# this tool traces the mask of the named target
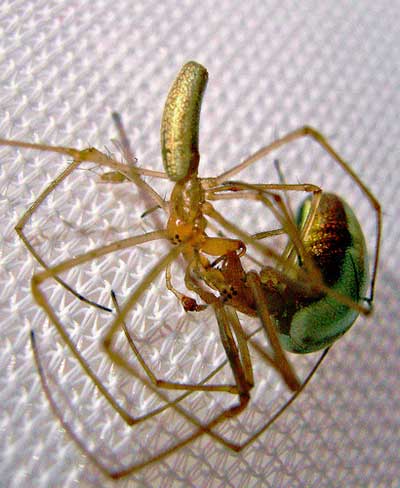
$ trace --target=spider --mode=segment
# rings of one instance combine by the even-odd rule
[[[52,152],[72,157],[72,162],[42,193],[17,223],[16,230],[30,252],[45,269],[32,277],[32,293],[83,369],[116,412],[131,426],[172,407],[195,426],[195,432],[146,461],[112,469],[103,464],[71,429],[53,399],[39,356],[33,331],[31,337],[35,358],[45,393],[55,413],[77,443],[107,476],[120,478],[164,457],[206,433],[232,450],[239,451],[255,440],[288,406],[304,388],[325,356],[331,344],[347,331],[360,313],[368,314],[371,310],[378,263],[381,229],[381,213],[379,203],[359,178],[318,131],[306,125],[276,140],[217,177],[198,178],[199,159],[198,138],[201,103],[208,78],[207,69],[192,60],[183,66],[170,90],[165,106],[161,128],[161,146],[165,173],[139,168],[133,164],[119,116],[114,115],[128,164],[118,162],[111,156],[91,147],[84,150],[0,139],[1,145]],[[116,314],[103,339],[104,348],[111,359],[135,378],[140,375],[115,346],[115,336],[122,328],[133,353],[148,377],[147,384],[165,400],[165,405],[139,418],[133,417],[119,404],[77,349],[42,289],[42,284],[48,280],[55,280],[75,296],[90,305],[107,311],[111,309],[88,299],[60,278],[61,273],[110,253],[157,240],[167,240],[173,246],[144,277],[121,308],[111,293]],[[24,226],[44,200],[75,170],[86,161],[112,170],[102,180],[118,182],[128,180],[134,183],[169,215],[164,228],[104,245],[54,266],[48,266],[24,234]],[[178,299],[186,311],[197,312],[210,305],[215,314],[227,359],[199,383],[175,382],[157,378],[136,346],[125,324],[129,313],[154,280],[164,271],[167,287]],[[325,193],[317,186],[309,184],[250,184],[231,180],[240,172],[276,149],[303,137],[310,137],[321,146],[360,188],[375,210],[377,233],[369,298],[364,298],[368,272],[365,241],[360,225],[349,206],[337,196]],[[213,430],[220,423],[241,413],[248,405],[254,381],[248,343],[252,344],[264,360],[276,370],[293,394],[290,400],[244,443],[230,442]],[[249,235],[215,209],[211,202],[231,199],[258,201],[280,222],[280,229],[255,235]],[[219,392],[237,395],[238,401],[204,424],[180,406],[182,399],[197,391]],[[292,352],[305,353],[325,349],[306,380],[301,383],[285,353],[285,349]],[[237,311],[258,318],[272,348],[272,353],[268,352],[251,336],[244,333]],[[188,290],[197,294],[204,304],[176,289],[172,283],[171,265],[181,254],[185,261],[185,284]],[[250,245],[263,256],[272,259],[276,266],[261,265],[257,271],[246,271],[241,262]],[[310,195],[303,203],[297,223],[280,193],[305,192]],[[169,201],[164,200],[141,176],[170,179],[174,185]],[[281,255],[260,240],[282,233],[289,238],[285,249]],[[233,373],[234,384],[215,384],[209,381],[228,363]],[[207,231],[211,220],[235,237],[210,236]],[[185,391],[173,401],[163,394],[163,389]]]

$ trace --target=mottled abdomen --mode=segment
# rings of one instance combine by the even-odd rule
[[[161,127],[161,147],[164,167],[169,179],[173,181],[180,181],[197,172],[199,161],[199,151],[198,144],[199,122],[202,98],[208,79],[208,74],[206,68],[191,60],[183,66],[171,88],[165,104]]]

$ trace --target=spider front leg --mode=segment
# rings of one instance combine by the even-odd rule
[[[240,259],[236,254],[231,252],[223,258],[220,272],[225,282],[230,284],[231,290],[229,295],[224,294],[223,300],[235,310],[238,310],[250,316],[259,316],[265,334],[272,349],[272,355],[265,351],[255,342],[256,348],[263,358],[271,366],[279,373],[290,390],[297,391],[300,387],[300,383],[281,345],[275,325],[272,320],[258,274],[255,272],[246,273],[241,263]],[[273,301],[274,297],[269,300]]]
[[[268,154],[296,140],[309,137],[317,143],[331,156],[334,163],[341,167],[357,185],[368,200],[375,213],[376,219],[376,232],[370,289],[369,296],[366,301],[371,305],[373,301],[380,251],[380,247],[382,228],[382,217],[380,204],[373,194],[352,169],[348,163],[339,155],[326,138],[317,130],[309,126],[304,126],[287,134],[255,152],[239,164],[215,178],[210,179],[212,185],[217,186],[229,180],[234,176],[264,157]]]
[[[207,191],[207,196],[209,200],[225,200],[244,199],[262,202],[261,203],[270,210],[282,226],[282,232],[287,234],[290,238],[285,250],[280,257],[285,261],[293,263],[297,256],[301,257],[307,267],[318,277],[318,272],[312,262],[308,257],[304,250],[303,241],[307,237],[315,217],[321,197],[322,191],[320,187],[312,184],[251,184],[238,181],[239,182],[226,182],[223,186],[212,188]],[[292,192],[292,191],[299,192],[311,193],[311,208],[308,214],[305,222],[301,229],[297,228],[294,222],[291,210],[284,202],[280,195],[271,192],[277,191]],[[276,230],[272,232],[262,233],[258,236],[252,236],[255,240],[276,234]],[[278,206],[279,212],[275,209],[274,204]]]
[[[266,257],[274,260],[274,262],[281,266],[285,273],[289,273],[294,272],[301,283],[308,288],[310,285],[320,292],[328,295],[336,300],[340,303],[364,315],[371,314],[371,308],[362,305],[356,302],[346,295],[328,286],[322,281],[318,272],[314,273],[295,265],[283,257],[272,248],[261,243],[235,225],[230,222],[226,219],[207,201],[203,206],[204,213],[217,222],[231,233],[236,235],[247,245],[251,245]],[[294,234],[289,234],[289,238],[293,239],[297,242],[300,249],[303,247],[297,231],[294,230]],[[289,227],[284,228],[292,228],[293,224],[287,221]],[[312,270],[314,266],[310,261],[310,269]],[[265,198],[261,196],[256,198]]]

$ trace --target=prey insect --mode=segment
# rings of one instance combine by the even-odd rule
[[[160,459],[206,433],[232,450],[240,451],[263,433],[303,389],[326,354],[327,348],[349,328],[360,313],[368,314],[371,309],[379,255],[381,220],[379,203],[358,177],[318,131],[309,127],[300,128],[271,143],[221,175],[211,178],[198,178],[199,159],[198,136],[201,103],[208,77],[206,69],[197,63],[189,62],[182,67],[167,97],[161,128],[161,145],[165,174],[119,162],[109,155],[92,148],[82,150],[0,139],[0,144],[61,154],[72,158],[72,162],[43,192],[17,224],[16,229],[28,249],[45,269],[32,277],[32,293],[84,371],[118,415],[129,425],[138,424],[156,416],[167,408],[173,409],[194,427],[194,432],[148,459],[111,469],[93,454],[71,429],[53,399],[39,355],[33,332],[31,336],[35,358],[45,392],[54,411],[74,439],[95,464],[108,476],[118,479]],[[76,347],[44,291],[43,284],[53,279],[75,296],[89,305],[108,311],[112,310],[87,298],[59,277],[67,271],[111,253],[158,240],[166,240],[173,246],[145,276],[120,309],[113,294],[115,317],[104,336],[103,345],[111,360],[134,378],[142,375],[116,347],[116,336],[123,330],[132,353],[143,369],[148,387],[164,400],[165,406],[135,418],[113,396]],[[56,265],[49,265],[24,235],[24,227],[38,207],[69,175],[86,161],[112,170],[103,177],[108,181],[130,180],[169,215],[165,228],[120,240],[92,250]],[[227,359],[198,383],[173,381],[158,378],[149,366],[131,336],[126,325],[131,311],[161,272],[165,272],[166,286],[178,299],[186,311],[201,311],[207,306],[212,307],[217,321],[221,340]],[[368,272],[364,238],[358,221],[346,203],[334,195],[323,193],[319,187],[311,184],[250,184],[231,180],[240,172],[276,149],[303,137],[309,137],[319,144],[352,179],[368,199],[376,214],[377,236],[369,296],[363,302]],[[278,372],[293,395],[288,402],[244,442],[227,441],[215,428],[224,421],[239,415],[248,406],[254,381],[249,343],[255,348],[259,356]],[[280,229],[252,236],[219,213],[211,202],[232,199],[258,202],[279,221]],[[192,393],[201,391],[236,395],[238,400],[204,423],[181,406],[182,400]],[[299,353],[326,349],[311,373],[301,383],[283,349]],[[237,312],[258,317],[273,352],[268,351],[251,335],[244,332]],[[176,289],[172,282],[171,265],[180,255],[185,259],[185,287],[204,303]],[[281,195],[303,191],[309,194],[297,223]],[[262,265],[255,271],[246,271],[242,261],[250,245],[264,258],[272,260],[274,266]],[[142,177],[169,178],[174,185],[169,201],[165,201]],[[289,241],[282,254],[260,241],[279,233],[285,234]],[[227,363],[235,381],[231,384],[213,383],[213,379]],[[209,235],[209,223],[213,221],[233,237]],[[183,390],[183,394],[171,401],[162,390]],[[127,143],[123,142],[127,161],[132,163]],[[119,126],[122,142],[126,136]]]

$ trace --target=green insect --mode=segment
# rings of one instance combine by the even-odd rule
[[[309,127],[300,128],[271,143],[218,177],[201,179],[198,175],[199,156],[198,139],[201,102],[208,78],[207,70],[198,63],[190,62],[183,66],[168,95],[161,125],[161,147],[165,174],[135,166],[120,119],[115,116],[127,163],[121,163],[94,148],[84,150],[0,139],[0,145],[54,152],[71,157],[73,161],[43,192],[18,222],[16,229],[28,249],[45,269],[32,277],[32,291],[35,299],[45,312],[80,365],[115,411],[129,425],[142,423],[171,407],[195,427],[195,431],[147,460],[111,468],[103,463],[72,430],[53,398],[38,352],[33,331],[31,337],[35,358],[45,392],[54,411],[73,438],[103,473],[113,478],[125,476],[156,461],[205,434],[235,451],[245,448],[267,429],[303,389],[326,354],[328,347],[349,329],[359,314],[370,313],[378,264],[381,229],[381,215],[379,203],[358,177],[318,131]],[[148,387],[164,401],[164,405],[139,418],[134,417],[113,396],[76,347],[43,290],[43,283],[53,279],[78,298],[90,305],[108,311],[112,310],[87,298],[59,277],[62,273],[107,254],[156,240],[168,240],[172,248],[146,275],[120,309],[113,293],[112,299],[116,315],[103,340],[104,348],[111,359],[134,378],[142,376],[115,346],[115,336],[122,329],[133,354],[146,374]],[[103,175],[103,181],[114,182],[131,181],[152,198],[155,205],[167,212],[168,218],[164,228],[118,241],[95,249],[50,267],[25,236],[24,227],[35,211],[54,189],[85,161],[113,170]],[[199,312],[209,305],[214,311],[227,359],[199,383],[179,383],[156,377],[131,337],[125,323],[130,312],[152,283],[164,270],[167,289],[174,293],[186,311]],[[310,137],[320,145],[360,188],[376,212],[377,237],[369,297],[364,298],[368,275],[367,251],[361,227],[349,206],[341,199],[311,184],[251,184],[231,180],[235,175],[276,149],[302,137]],[[280,375],[294,396],[243,443],[228,441],[213,429],[224,421],[238,415],[246,409],[254,383],[250,343]],[[261,202],[266,211],[274,216],[280,224],[279,229],[254,235],[241,229],[214,208],[211,202],[231,199]],[[239,401],[204,423],[179,404],[193,392],[218,392],[237,395]],[[301,383],[283,350],[305,353],[321,349],[325,351],[307,378]],[[258,318],[272,348],[272,353],[265,350],[252,335],[246,335],[237,312]],[[171,265],[179,256],[185,259],[185,284],[188,291],[197,295],[196,299],[173,287]],[[247,271],[242,262],[249,246],[274,262],[274,266],[260,265],[256,271]],[[175,184],[168,202],[143,180],[143,176],[168,179]],[[296,222],[284,197],[291,192],[304,192],[311,196],[305,199]],[[260,241],[278,234],[287,235],[288,243],[282,254]],[[211,381],[227,363],[231,369],[235,383],[222,385]],[[231,237],[209,234],[211,220],[222,227]],[[173,402],[162,392],[166,390],[184,390]]]
[[[313,259],[321,273],[323,281],[334,290],[352,299],[356,304],[365,298],[368,273],[368,265],[367,252],[364,236],[359,223],[350,207],[340,198],[334,194],[324,193],[319,204],[318,209],[307,237],[304,241],[305,249]],[[346,332],[358,317],[358,311],[338,302],[332,296],[326,295],[319,299],[304,297],[305,302],[297,305],[289,324],[287,319],[278,321],[281,341],[286,350],[299,353],[306,353],[315,351],[329,346]],[[310,211],[310,201],[306,200],[300,210],[299,225],[301,229]]]
[[[368,263],[365,239],[358,221],[351,209],[339,196],[329,193],[322,193],[318,207],[307,235],[302,240],[303,250],[312,261],[324,284],[330,287],[331,293],[324,293],[317,287],[304,283],[297,273],[304,268],[300,254],[296,256],[299,262],[298,269],[285,274],[275,267],[267,266],[262,268],[259,273],[245,273],[238,255],[231,253],[221,257],[223,276],[226,283],[239,283],[235,297],[225,301],[237,309],[251,315],[246,306],[260,316],[265,305],[276,329],[283,349],[290,352],[305,354],[329,347],[350,328],[361,311],[338,300],[336,293],[350,299],[355,303],[366,302],[371,304],[371,299],[365,296],[368,273]],[[311,199],[306,199],[300,208],[297,225],[299,229],[303,228],[311,209]],[[256,290],[251,290],[256,285]]]

